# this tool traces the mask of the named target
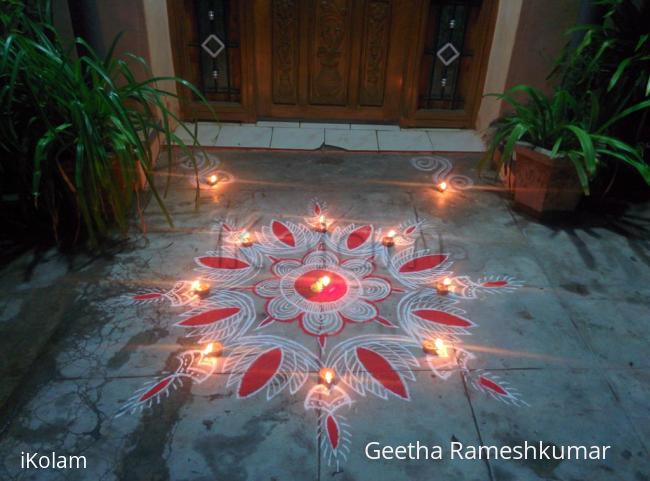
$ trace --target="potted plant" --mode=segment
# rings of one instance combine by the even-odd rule
[[[592,23],[578,25],[567,32],[572,39],[565,47],[552,74],[560,84],[578,98],[594,93],[599,99],[599,122],[603,122],[644,100],[650,98],[650,2],[641,2],[634,0],[598,0],[593,6],[600,18]],[[609,134],[631,145],[636,145],[646,150],[646,162],[650,152],[647,141],[650,136],[650,108],[637,111],[611,126]],[[626,192],[635,182],[629,177],[635,173],[632,168],[620,169],[623,164],[616,162],[600,175],[605,194],[618,179],[620,185]]]
[[[623,162],[635,168],[646,182],[650,185],[650,167],[645,163],[639,150],[608,134],[611,125],[634,113],[650,107],[650,100],[643,101],[629,107],[603,122],[599,121],[599,99],[593,92],[589,92],[581,99],[577,99],[565,89],[559,87],[549,96],[530,86],[518,85],[501,94],[494,94],[510,105],[514,111],[496,122],[494,134],[481,164],[494,160],[495,152],[502,147],[498,162],[514,174],[514,201],[540,215],[550,211],[569,211],[574,210],[582,195],[589,195],[591,183],[605,158]],[[515,98],[522,95],[524,99]]]
[[[55,238],[59,243],[70,245],[84,240],[96,245],[116,231],[126,233],[135,210],[141,211],[142,196],[137,191],[144,183],[160,206],[171,226],[171,220],[153,180],[155,159],[150,146],[163,136],[166,141],[171,169],[171,146],[176,143],[193,159],[192,151],[173,132],[174,125],[181,122],[165,102],[176,94],[160,89],[159,81],[170,80],[191,89],[199,98],[204,99],[190,83],[175,77],[153,78],[143,58],[128,54],[121,58],[114,56],[117,37],[106,55],[100,56],[82,39],[76,39],[77,53],[63,46],[50,20],[49,2],[25,2],[9,1],[0,5],[0,169],[2,202],[11,197],[15,206],[2,205],[1,212],[16,211],[35,235]],[[144,69],[146,78],[136,76],[135,67]],[[196,135],[185,127],[197,145]]]

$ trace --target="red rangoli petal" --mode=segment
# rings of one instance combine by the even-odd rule
[[[213,309],[190,317],[178,323],[181,326],[201,326],[215,323],[216,322],[224,320],[240,312],[240,308],[236,307],[228,307],[224,308]]]
[[[203,256],[198,259],[201,264],[207,267],[212,268],[234,270],[238,269],[242,269],[250,267],[250,264],[244,261],[237,259],[228,257],[218,256]]]
[[[247,397],[261,390],[271,379],[276,373],[280,365],[282,358],[282,350],[278,347],[270,350],[258,356],[256,360],[252,362],[242,378],[238,392],[239,397]]]
[[[468,320],[458,316],[442,311],[430,309],[422,309],[412,312],[417,316],[427,321],[454,327],[471,327],[473,324]]]
[[[401,398],[408,399],[406,387],[399,374],[385,358],[376,352],[366,348],[361,347],[357,347],[356,350],[359,360],[368,371],[381,385]]]
[[[288,228],[285,224],[279,221],[272,221],[272,231],[276,238],[281,242],[291,247],[296,247],[295,238],[292,232]]]
[[[339,429],[338,424],[332,415],[328,415],[326,419],[326,427],[331,446],[334,450],[338,447],[339,439],[339,433],[340,433]]]
[[[407,262],[400,267],[399,272],[404,273],[418,272],[434,268],[441,264],[447,260],[448,256],[443,254],[433,254],[419,257],[411,260]]]
[[[479,383],[484,387],[500,395],[506,396],[509,393],[499,385],[493,381],[483,376],[479,376]]]
[[[141,402],[145,401],[151,398],[163,390],[169,385],[173,378],[174,377],[167,377],[155,385],[140,397],[139,400]]]
[[[483,288],[484,287],[503,287],[509,284],[508,283],[508,282],[504,280],[500,280],[502,281],[490,281],[482,283]]]
[[[347,239],[347,245],[348,249],[355,249],[364,244],[368,239],[372,231],[372,227],[369,225],[365,225],[356,229],[350,233]]]

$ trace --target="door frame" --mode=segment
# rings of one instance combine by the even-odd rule
[[[239,7],[241,38],[241,103],[211,102],[209,107],[198,101],[189,89],[178,85],[180,115],[183,120],[214,120],[214,111],[219,121],[254,122],[260,119],[280,120],[300,120],[349,122],[398,123],[402,127],[474,128],[483,92],[496,21],[499,0],[484,0],[477,26],[481,49],[475,53],[479,64],[473,73],[473,87],[466,101],[469,106],[467,110],[418,109],[418,79],[430,0],[396,0],[392,11],[408,11],[420,14],[394,15],[391,22],[391,35],[405,35],[415,31],[416,45],[404,54],[398,50],[400,43],[393,42],[389,45],[388,62],[397,62],[396,66],[386,78],[386,92],[390,92],[390,85],[400,94],[389,97],[382,107],[363,107],[363,114],[348,107],[334,106],[311,107],[313,114],[304,113],[296,118],[294,106],[271,105],[265,99],[271,100],[271,82],[259,82],[258,78],[270,78],[272,61],[270,35],[271,0],[240,0]],[[193,16],[186,13],[193,8],[191,0],[167,0],[172,56],[176,75],[182,78],[192,78],[198,68],[198,49],[190,46],[200,44]],[[308,52],[309,45],[299,45],[300,55]],[[311,28],[311,22],[301,22],[301,29]],[[353,1],[354,9],[360,9],[363,2]],[[268,20],[265,25],[260,19],[260,10]],[[303,10],[306,0],[297,0]]]

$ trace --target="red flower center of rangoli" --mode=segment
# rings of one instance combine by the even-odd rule
[[[297,293],[309,301],[321,303],[332,302],[340,299],[347,293],[348,289],[346,280],[340,275],[334,272],[320,269],[310,271],[306,272],[297,278],[294,285]],[[330,278],[328,285],[323,285],[322,280],[326,277]],[[315,284],[321,282],[321,284],[318,288],[314,288]]]

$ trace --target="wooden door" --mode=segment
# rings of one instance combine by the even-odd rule
[[[254,8],[257,91],[257,113],[260,118],[331,120],[397,121],[400,114],[399,110],[406,41],[405,32],[410,19],[403,8],[409,2],[400,0],[256,0]]]
[[[192,82],[209,102],[209,107],[187,88],[179,87],[181,117],[185,120],[214,120],[215,112],[219,120],[249,122],[255,121],[256,115],[254,104],[254,61],[251,0],[168,0],[167,4],[175,74]]]
[[[404,73],[404,95],[400,125],[414,127],[450,127],[473,128],[481,99],[497,9],[498,0],[419,0],[414,7],[418,14],[411,30],[413,55],[409,55]]]
[[[481,96],[496,11],[497,0],[168,0],[170,27],[176,74],[193,82],[207,98],[219,119],[249,122],[262,119],[395,123],[405,126],[448,127],[473,127]],[[184,119],[212,119],[212,112],[186,89],[180,88],[181,112]]]

